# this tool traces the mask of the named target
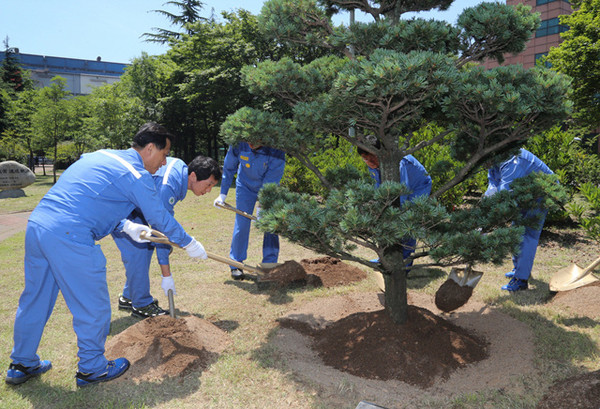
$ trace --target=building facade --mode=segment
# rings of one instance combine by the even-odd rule
[[[17,59],[21,67],[29,71],[36,87],[45,87],[50,85],[52,78],[59,76],[66,79],[67,89],[74,95],[88,95],[94,87],[117,82],[128,64],[101,61],[100,56],[95,60],[87,60],[29,54],[24,54],[17,51],[14,55]],[[0,52],[0,61],[4,60],[5,56],[5,52]]]
[[[560,34],[569,28],[559,23],[559,16],[571,14],[573,10],[570,3],[565,0],[506,0],[506,4],[511,5],[515,5],[521,3],[532,7],[532,12],[540,12],[541,25],[526,45],[526,49],[521,53],[516,55],[508,54],[504,56],[505,60],[502,65],[508,65],[521,64],[525,68],[530,68],[536,65],[537,60],[548,54],[551,47],[558,46],[561,42]],[[499,65],[496,60],[490,60],[485,63],[486,68],[491,68]]]

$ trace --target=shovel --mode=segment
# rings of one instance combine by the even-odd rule
[[[259,274],[265,274],[266,272],[262,268],[245,264],[240,262],[235,261],[229,258],[207,252],[207,257],[213,260],[217,261],[242,269]],[[174,247],[183,248],[180,246],[172,242],[161,232],[152,228],[151,235],[148,235],[146,232],[142,231],[140,235],[140,238],[154,242],[164,244],[168,244]]]
[[[475,288],[484,273],[472,270],[471,266],[467,266],[466,268],[462,269],[452,268],[450,273],[448,279],[452,280],[462,287],[467,286]]]
[[[597,267],[600,263],[600,258],[598,258],[583,270],[575,264],[570,267],[560,270],[550,279],[549,286],[550,291],[554,292],[571,290],[598,281],[598,279],[592,273],[595,267]]]
[[[221,203],[216,203],[216,205],[224,209],[232,211],[245,217],[255,221],[259,219],[256,217],[248,213],[238,209],[230,205],[225,202]]]
[[[169,288],[168,293],[169,311],[170,315],[172,318],[176,318],[175,312],[174,301],[173,290]]]

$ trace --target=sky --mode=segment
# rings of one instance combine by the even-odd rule
[[[179,10],[174,6],[166,4],[166,0],[0,0],[0,50],[4,50],[6,37],[10,47],[17,47],[21,53],[92,60],[101,57],[102,61],[128,63],[145,52],[151,55],[164,54],[168,46],[145,42],[140,36],[148,32],[152,32],[154,27],[173,29],[166,17],[151,10],[165,10],[176,14]],[[265,0],[204,0],[202,16],[209,17],[212,11],[219,19],[222,11],[233,11],[242,7],[254,14],[259,14]],[[456,0],[447,12],[433,12],[421,13],[422,17],[442,19],[454,24],[458,15],[464,8],[476,5],[483,0]],[[349,14],[337,16],[334,20],[335,24],[348,23]],[[356,19],[360,21],[371,21],[367,16],[357,13]]]

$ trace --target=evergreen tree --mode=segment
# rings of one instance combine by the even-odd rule
[[[556,190],[556,184],[546,178],[525,180],[523,186],[481,200],[472,207],[450,212],[434,200],[460,183],[487,162],[508,158],[529,137],[566,118],[570,110],[565,98],[568,82],[560,75],[542,68],[526,70],[517,65],[486,70],[477,64],[490,57],[501,61],[503,53],[520,51],[540,23],[537,15],[532,14],[529,7],[487,3],[463,10],[456,26],[433,20],[399,18],[406,12],[449,7],[447,0],[270,0],[264,4],[259,25],[280,42],[327,49],[331,55],[308,62],[298,62],[288,58],[263,62],[243,68],[243,82],[251,93],[268,102],[260,107],[244,107],[229,117],[220,130],[229,144],[244,141],[281,148],[312,170],[330,191],[323,198],[293,193],[275,185],[267,186],[260,193],[262,212],[258,226],[316,251],[373,267],[384,274],[386,309],[399,324],[407,320],[406,268],[413,260],[423,266],[500,262],[518,246],[523,227],[519,209],[550,205],[546,201],[535,204],[545,191]],[[407,187],[399,183],[398,164],[403,157],[436,144],[448,144],[456,158],[464,163],[428,198],[398,205],[400,196],[407,194]],[[377,189],[371,184],[359,181],[348,168],[322,174],[310,159],[320,149],[329,134],[342,138],[379,157],[382,185]],[[330,19],[333,12],[358,8],[373,17],[373,22],[334,27]],[[408,237],[418,238],[421,245],[409,259],[402,259],[402,239]],[[429,133],[429,139],[416,141],[415,136],[426,124],[437,124],[439,131]],[[379,257],[380,263],[371,263],[357,248],[369,249]],[[369,141],[374,138],[380,143],[378,148]]]
[[[171,24],[186,29],[185,33],[190,34],[190,32],[187,26],[198,21],[202,21],[207,20],[200,16],[200,11],[203,7],[204,3],[197,0],[185,0],[181,1],[168,1],[162,5],[172,5],[177,7],[181,10],[181,14],[176,14],[163,10],[151,10],[154,12],[161,14],[167,18]],[[144,33],[141,37],[146,37],[146,41],[164,44],[172,40],[180,39],[183,33],[161,28],[152,28],[156,33]]]

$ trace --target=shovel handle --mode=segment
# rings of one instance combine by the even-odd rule
[[[210,259],[224,263],[232,266],[252,272],[259,273],[263,273],[263,270],[257,267],[244,264],[245,263],[238,262],[229,258],[207,252],[207,255]]]
[[[244,264],[231,259],[226,257],[207,252],[207,257],[213,260],[217,261],[239,268],[244,269],[251,272],[260,273],[265,273],[261,268]],[[170,241],[162,232],[152,229],[151,235],[149,235],[143,231],[141,232],[140,237],[153,242],[165,244],[169,244],[173,246],[181,248],[182,247]]]
[[[168,293],[169,310],[171,318],[176,318],[175,312],[174,301],[173,290],[169,288]]]
[[[233,206],[232,206],[225,202],[221,203],[216,203],[216,205],[224,209],[232,211],[245,217],[255,221],[259,219],[256,217],[248,213],[238,209]]]
[[[600,257],[599,257],[582,271],[582,277],[588,274],[593,271],[595,267],[597,267],[600,263]]]

